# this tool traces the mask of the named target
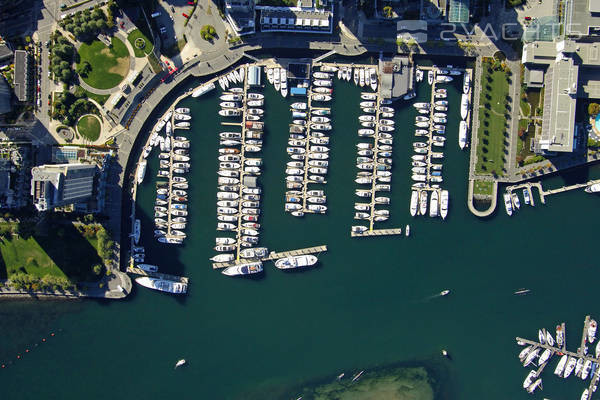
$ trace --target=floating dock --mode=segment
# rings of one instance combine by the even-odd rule
[[[272,252],[267,256],[259,260],[264,261],[275,260],[287,257],[321,253],[327,251],[327,246],[325,245],[318,246],[312,247],[293,250],[280,252]],[[253,261],[253,259],[239,259],[234,261],[228,262],[221,262],[213,263],[213,269],[218,269],[225,268]]]
[[[362,237],[383,236],[398,235],[402,235],[402,229],[400,228],[394,228],[390,229],[378,229],[368,230],[364,232],[361,233],[357,232],[351,232],[351,237]]]

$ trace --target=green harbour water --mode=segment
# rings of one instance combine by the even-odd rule
[[[452,84],[442,186],[450,191],[450,209],[447,221],[409,217],[410,174],[415,111],[409,102],[397,102],[390,221],[376,227],[403,227],[411,223],[411,237],[350,238],[354,204],[356,143],[369,140],[357,136],[361,88],[336,80],[332,106],[333,122],[328,183],[324,188],[328,197],[328,215],[309,215],[301,220],[284,212],[284,176],[291,99],[282,99],[269,84],[264,88],[266,133],[263,149],[261,244],[278,251],[327,244],[330,251],[321,255],[317,268],[286,274],[267,262],[264,275],[254,279],[233,279],[213,270],[208,258],[215,254],[218,132],[232,129],[220,126],[218,89],[198,99],[188,98],[178,105],[192,108],[192,130],[177,132],[191,138],[190,217],[185,245],[178,248],[161,245],[152,239],[152,210],[158,165],[157,150],[152,153],[144,183],[138,190],[137,214],[142,220],[142,245],[146,246],[147,262],[159,265],[162,272],[191,277],[188,296],[175,297],[134,286],[134,293],[124,301],[44,302],[2,302],[1,308],[0,363],[11,363],[0,371],[0,382],[7,399],[118,399],[133,398],[264,399],[329,398],[352,399],[364,398],[338,394],[334,377],[345,371],[345,379],[364,369],[364,385],[374,379],[393,386],[393,377],[410,380],[409,368],[426,368],[435,399],[529,399],[521,384],[528,371],[519,364],[515,335],[535,339],[539,328],[553,329],[562,320],[567,324],[567,348],[578,348],[584,316],[588,314],[599,318],[596,283],[600,277],[596,267],[598,197],[578,191],[547,197],[547,205],[525,206],[511,219],[500,208],[487,220],[478,219],[466,210],[468,153],[460,151],[457,144],[461,81]],[[544,389],[532,398],[578,399],[585,385],[577,377],[565,381],[552,375],[557,356],[544,371]],[[545,189],[600,176],[600,169],[593,167],[544,180]],[[429,101],[429,85],[421,84],[416,101]],[[187,358],[189,365],[174,371],[173,366],[179,358]],[[523,287],[531,289],[530,296],[514,296],[513,291]],[[440,298],[437,293],[451,288],[451,296]],[[448,349],[451,359],[441,357],[441,349]],[[423,389],[422,400],[429,399],[432,393]]]

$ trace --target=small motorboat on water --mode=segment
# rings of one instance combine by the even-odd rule
[[[181,359],[175,364],[175,368],[176,368],[186,365],[187,361],[185,359]]]

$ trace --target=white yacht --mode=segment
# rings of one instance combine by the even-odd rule
[[[440,214],[443,220],[444,219],[445,219],[447,215],[448,211],[449,199],[449,194],[448,190],[443,190],[441,191],[440,206]]]
[[[569,357],[564,371],[563,378],[568,378],[574,369],[576,365],[577,361],[577,358],[570,356]]]
[[[467,146],[467,142],[468,126],[466,121],[462,120],[459,125],[459,146],[461,150],[465,148]]]
[[[146,166],[147,166],[147,162],[144,158],[138,165],[136,176],[137,180],[137,183],[140,184],[142,183],[145,176]]]
[[[170,293],[179,294],[183,294],[187,292],[187,285],[184,283],[155,278],[147,277],[139,277],[135,279],[137,283],[145,287],[156,290]]]
[[[312,255],[303,255],[299,256],[292,256],[284,258],[279,259],[275,262],[275,266],[280,269],[292,269],[300,267],[309,266],[316,264],[318,260],[316,256]]]
[[[419,211],[420,215],[426,215],[427,209],[428,192],[424,190],[420,192],[420,204]]]
[[[588,186],[585,188],[585,192],[590,193],[595,193],[600,192],[600,183],[596,183]]]
[[[225,275],[231,276],[246,275],[254,274],[262,272],[263,270],[262,262],[258,261],[236,265],[231,267],[226,268],[221,272]]]
[[[529,374],[527,376],[523,383],[523,388],[526,389],[532,384],[534,378],[535,379],[537,376],[537,374],[535,370],[531,370]]]
[[[510,216],[512,215],[513,211],[511,199],[511,197],[508,193],[504,193],[503,197],[505,205],[506,213]]]
[[[431,195],[430,199],[429,214],[430,217],[437,217],[439,214],[439,195],[437,190],[434,190]]]
[[[280,69],[276,67],[275,69],[274,67],[274,81],[273,83],[276,91],[280,91],[281,86],[280,85]]]
[[[377,91],[377,76],[375,68],[370,68],[369,70],[370,80],[370,84],[371,88],[373,91]]]
[[[273,68],[267,68],[267,79],[270,84],[274,84],[274,72]]]
[[[466,119],[468,115],[469,103],[469,98],[468,94],[462,94],[461,101],[461,110],[460,108],[461,117],[464,121]]]
[[[434,78],[434,74],[433,70],[429,70],[428,73],[428,81],[429,85],[432,85]]]
[[[562,376],[563,372],[564,372],[567,361],[569,356],[565,354],[561,358],[554,371],[554,374],[558,376]]]
[[[587,334],[589,343],[593,343],[595,339],[597,327],[597,322],[593,319],[591,319],[588,326]]]
[[[280,79],[281,93],[283,97],[287,97],[288,93],[287,78],[287,73],[286,69],[282,68],[280,70]]]
[[[464,74],[463,87],[463,92],[464,94],[468,94],[470,89],[470,76],[467,70]]]

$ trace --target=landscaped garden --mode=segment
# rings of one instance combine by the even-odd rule
[[[473,194],[476,196],[491,196],[493,193],[493,181],[474,180],[474,184],[473,189]]]
[[[93,142],[99,138],[101,129],[101,125],[99,120],[97,116],[91,115],[85,115],[80,118],[77,124],[77,129],[78,133],[86,139]]]
[[[504,63],[497,59],[486,58],[482,63],[480,104],[479,109],[479,119],[476,173],[486,175],[503,176],[508,144],[507,119],[509,115],[507,109],[509,94],[510,71]]]
[[[127,75],[129,71],[129,53],[127,48],[123,42],[117,38],[112,37],[110,48],[97,39],[89,43],[83,43],[80,47],[78,52],[80,57],[78,68],[86,62],[91,66],[90,70],[82,78],[84,82],[93,87],[99,89],[109,89],[118,85]]]
[[[132,46],[134,50],[135,57],[139,58],[144,57],[152,52],[153,48],[153,43],[138,29],[134,29],[128,36],[128,40]]]

